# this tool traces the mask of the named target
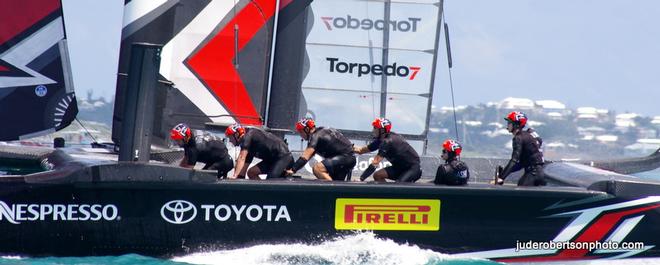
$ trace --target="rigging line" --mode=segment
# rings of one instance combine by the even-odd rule
[[[95,143],[98,143],[97,139],[95,139],[95,138],[89,131],[82,123],[77,117],[75,119],[80,125],[84,130],[86,133],[86,134],[90,136]]]
[[[448,72],[451,95],[454,124],[455,130],[456,140],[460,142],[459,134],[458,131],[456,111],[453,85],[452,70],[452,64],[451,53],[448,28],[444,14],[442,11],[442,21],[444,26],[445,32],[446,48],[447,52]]]
[[[233,86],[234,94],[233,92],[234,98],[234,106],[238,106],[239,102],[238,101],[238,83],[237,76],[240,76],[239,71],[239,54],[238,47],[239,29],[238,24],[239,22],[236,17],[237,13],[237,4],[236,0],[233,1],[233,6],[232,10],[233,14],[233,19],[236,19],[234,23],[234,66],[236,73],[233,77]],[[240,123],[240,119],[235,118],[235,123]]]
[[[372,103],[372,117],[376,117],[376,108],[375,104],[376,94],[374,90],[374,85],[375,79],[373,75],[371,77],[370,89],[371,87],[371,95],[370,95]],[[367,34],[369,50],[370,61],[373,65],[373,49],[374,49],[371,37],[371,30],[367,30]],[[371,17],[369,16],[370,14],[369,3],[365,1],[367,17]]]

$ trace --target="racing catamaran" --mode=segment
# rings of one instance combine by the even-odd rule
[[[282,132],[290,128],[301,115],[311,114],[319,121],[342,130],[356,139],[366,136],[359,119],[385,115],[405,125],[403,133],[422,148],[427,129],[432,75],[434,66],[442,2],[429,0],[391,1],[269,1],[126,1],[113,139],[129,154],[119,162],[114,154],[96,154],[73,149],[0,146],[0,165],[34,169],[34,173],[0,176],[0,253],[11,255],[48,256],[113,255],[131,253],[166,257],[185,253],[244,247],[262,243],[313,242],[366,230],[373,231],[377,236],[442,252],[508,262],[568,260],[659,256],[660,182],[623,175],[660,166],[660,152],[638,159],[589,163],[609,170],[576,163],[556,162],[545,165],[549,186],[539,187],[492,186],[484,183],[491,178],[474,174],[477,182],[461,187],[438,186],[427,183],[403,184],[398,183],[326,182],[298,179],[265,181],[217,180],[213,173],[169,166],[171,152],[154,154],[148,146],[165,145],[168,129],[182,120],[203,129],[237,121]],[[67,73],[66,59],[50,61],[55,73],[41,71],[34,58],[64,54],[52,46],[65,40],[62,34],[31,60],[15,61],[6,56],[34,35],[62,25],[60,1],[38,1],[54,5],[26,24],[10,24],[16,33],[0,39],[1,72],[19,71],[32,76],[39,74],[51,80],[17,86],[9,74],[0,77],[0,86],[19,93],[43,94],[42,86],[49,90],[73,91],[65,84]],[[158,110],[150,117],[135,105],[150,94]],[[474,159],[467,162],[485,176],[494,168],[491,160]],[[426,156],[421,160],[425,176],[435,172],[439,159]],[[3,136],[7,141],[30,133],[18,129]],[[61,116],[75,118],[75,99]],[[15,21],[37,9],[15,9]],[[406,35],[420,32],[426,39],[411,41]],[[133,42],[150,42],[164,45],[142,45],[130,50]],[[331,115],[343,115],[353,118],[334,122]],[[128,142],[122,135],[122,130],[133,134]],[[353,108],[369,102],[366,109]],[[20,104],[38,104],[29,99]],[[358,163],[353,175],[361,171]],[[550,247],[526,247],[533,244]]]

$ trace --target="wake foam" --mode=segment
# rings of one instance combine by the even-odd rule
[[[426,250],[413,245],[395,243],[391,240],[378,238],[370,231],[353,235],[340,237],[316,245],[298,244],[283,244],[261,245],[240,249],[200,253],[174,258],[173,261],[195,264],[236,264],[303,265],[316,264],[320,265],[333,264],[380,264],[385,265],[416,264],[446,264],[446,261],[456,261],[461,260],[460,264],[470,263],[475,260],[477,264],[496,264],[480,259],[474,259],[456,258],[449,255]]]

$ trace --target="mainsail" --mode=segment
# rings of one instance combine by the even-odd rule
[[[193,1],[189,0],[167,1],[132,0],[126,3],[125,8],[116,103],[113,130],[119,132],[121,127],[122,91],[126,86],[130,44],[137,42],[163,44],[157,104],[162,109],[154,124],[155,138],[167,139],[167,129],[182,121],[196,128],[206,128],[210,123],[227,125],[235,122],[284,130],[292,130],[295,120],[306,116],[314,117],[318,123],[340,129],[353,138],[366,138],[371,130],[370,121],[379,116],[386,116],[397,125],[396,131],[413,140],[426,140],[435,67],[439,19],[442,9],[442,0],[363,1],[359,0],[289,0]]]
[[[229,124],[239,122],[249,125],[263,125],[266,106],[269,66],[272,42],[276,1],[268,0],[244,1],[160,1],[134,0],[126,3],[125,7],[116,104],[113,131],[118,132],[121,126],[121,93],[125,89],[130,45],[136,42],[145,42],[163,44],[160,69],[161,85],[157,91],[159,103],[164,109],[155,120],[155,138],[167,138],[167,130],[177,123],[186,122],[195,128],[204,128],[209,123]],[[285,6],[287,1],[282,1],[280,8]],[[118,142],[117,136],[112,139]]]
[[[7,125],[0,132],[0,141],[8,141],[29,138],[54,132],[68,126],[76,117],[78,110],[71,79],[63,19],[61,0],[1,0],[0,5],[0,72],[0,121]]]

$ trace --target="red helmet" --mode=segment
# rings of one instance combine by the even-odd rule
[[[525,126],[528,120],[525,114],[521,112],[517,111],[512,111],[514,112],[509,113],[504,119],[511,123],[516,124],[518,124],[521,128]]]
[[[172,140],[182,140],[188,137],[191,137],[192,134],[190,129],[189,126],[183,123],[181,123],[172,128],[170,132],[170,136]]]
[[[391,131],[392,125],[390,121],[388,119],[384,118],[376,118],[372,123],[373,127],[377,129],[384,129],[386,133],[389,133]]]
[[[231,136],[235,134],[238,134],[238,138],[239,137],[244,134],[245,134],[245,128],[241,125],[237,123],[234,124],[228,127],[227,128],[225,132],[226,137],[227,136]]]
[[[442,145],[444,151],[449,152],[454,152],[456,156],[460,156],[462,149],[461,144],[456,141],[449,139],[448,139],[444,141]]]
[[[296,129],[297,131],[301,131],[306,128],[309,130],[315,128],[315,122],[313,119],[309,118],[303,118],[296,123]]]

